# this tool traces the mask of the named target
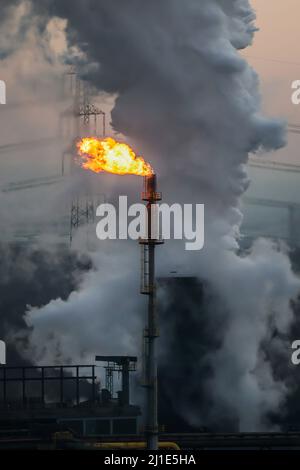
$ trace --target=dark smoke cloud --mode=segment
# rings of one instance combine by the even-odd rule
[[[29,246],[2,244],[0,250],[0,338],[6,341],[7,349],[7,365],[12,366],[25,366],[36,365],[29,356],[24,356],[23,351],[27,349],[30,330],[24,320],[24,313],[29,304],[40,308],[48,303],[51,299],[58,298],[66,299],[72,291],[76,290],[84,273],[92,268],[91,260],[86,256],[80,256],[64,247],[57,247],[51,252],[44,249],[34,248]],[[21,382],[8,383],[7,394],[7,400],[20,400],[22,396]],[[57,383],[48,383],[45,390],[47,401],[58,401],[59,393]],[[27,396],[40,396],[40,384],[29,382],[27,386]],[[65,398],[75,398],[75,387],[68,381],[65,388]],[[91,386],[86,382],[81,382],[81,395],[91,397]],[[53,361],[61,365],[63,362],[58,342]],[[48,338],[55,338],[56,334],[55,330],[48,329]],[[31,370],[30,375],[36,377],[40,375],[39,371]],[[2,389],[0,389],[0,401],[2,398]]]
[[[27,326],[24,320],[24,313],[28,305],[41,307],[49,303],[50,299],[61,298],[66,299],[72,291],[76,290],[83,274],[91,268],[91,262],[87,256],[81,257],[64,247],[58,247],[52,252],[28,246],[1,244],[0,249],[0,313],[1,317],[0,328],[0,337],[7,342],[7,364],[12,365],[21,365],[26,362],[18,352],[12,333],[27,330]],[[48,331],[49,335],[55,335],[55,331]]]
[[[22,0],[1,0],[0,7],[1,5],[1,13],[0,22],[4,22],[6,20],[9,7],[11,9],[20,4],[21,2],[22,4]]]

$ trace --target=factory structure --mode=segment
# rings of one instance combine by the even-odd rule
[[[129,372],[136,370],[137,357],[109,356],[96,356],[95,362],[105,362],[106,377],[110,378],[105,384],[106,388],[101,388],[95,365],[78,365],[44,366],[40,367],[30,366],[19,367],[13,366],[4,366],[0,368],[0,436],[12,434],[21,437],[33,437],[40,431],[47,435],[55,430],[63,429],[70,432],[79,437],[90,437],[103,434],[108,436],[133,434],[138,434],[141,426],[139,420],[141,413],[140,407],[130,404]],[[113,390],[113,376],[116,372],[122,375],[122,389],[115,396]]]

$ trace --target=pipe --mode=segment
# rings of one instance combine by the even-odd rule
[[[102,442],[100,443],[86,444],[86,446],[95,448],[104,449],[147,449],[147,443],[145,442]],[[170,442],[164,441],[166,442],[159,442],[158,444],[158,448],[161,449],[165,449],[180,450],[180,447],[174,442]]]
[[[123,363],[122,366],[122,401],[123,405],[129,405],[130,403],[130,395],[129,378],[129,374],[130,358],[125,358]]]

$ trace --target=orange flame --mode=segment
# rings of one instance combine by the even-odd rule
[[[97,173],[104,171],[120,175],[131,174],[142,176],[152,175],[153,171],[150,165],[141,157],[137,156],[131,148],[125,143],[116,142],[113,138],[106,138],[102,140],[97,138],[88,137],[86,138],[82,138],[77,144],[79,154],[82,158],[81,164],[83,168],[88,169]]]

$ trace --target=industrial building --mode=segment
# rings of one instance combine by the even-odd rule
[[[134,434],[139,434],[141,427],[139,420],[141,413],[141,409],[131,404],[129,389],[129,372],[135,370],[137,357],[109,356],[97,356],[96,361],[105,361],[106,377],[106,388],[101,389],[101,385],[95,373],[96,365],[73,365],[30,367],[14,367],[4,366],[0,367],[0,436],[6,441],[9,436],[16,438],[34,438],[37,434],[47,437],[60,430],[68,431],[78,437],[108,436]],[[113,378],[114,372],[120,373],[122,377],[122,388],[113,396]]]

